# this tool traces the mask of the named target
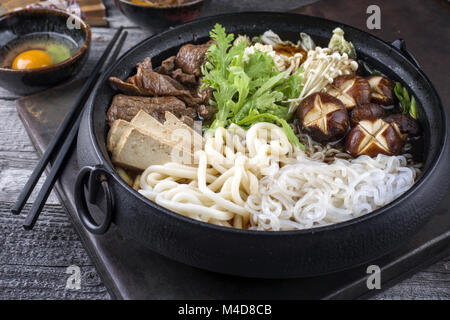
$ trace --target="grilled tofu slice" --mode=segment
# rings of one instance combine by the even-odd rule
[[[172,141],[178,141],[182,140],[186,148],[188,144],[192,153],[198,150],[201,150],[204,144],[204,139],[201,134],[197,132],[180,120],[173,114],[169,112],[165,112],[165,117],[166,121],[164,123],[164,127],[165,127],[172,132]]]
[[[131,124],[143,131],[149,132],[152,135],[157,137],[163,142],[172,146],[177,146],[183,150],[187,153],[193,153],[193,148],[191,144],[190,133],[182,132],[174,130],[180,130],[181,126],[191,129],[180,121],[174,116],[173,117],[179,121],[177,125],[170,125],[170,126],[165,123],[163,124],[150,115],[143,111],[141,111],[132,119]]]
[[[163,141],[171,145],[170,137],[171,133],[169,129],[163,126],[163,124],[143,110],[140,110],[136,115],[130,122],[134,127],[138,128],[143,131],[148,132],[153,135],[156,136]]]
[[[192,162],[192,153],[188,153],[177,146],[170,145],[151,135],[147,132],[132,127],[125,132],[113,150],[112,155],[112,162],[117,165],[136,170],[144,170],[151,165],[155,165],[164,164],[168,162],[176,162],[188,164]]]
[[[133,127],[129,122],[121,119],[114,121],[108,133],[107,140],[107,151],[112,152],[122,136],[123,136],[126,131]]]

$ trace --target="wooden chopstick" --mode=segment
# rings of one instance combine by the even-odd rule
[[[33,228],[46,202],[50,193],[64,166],[76,139],[83,114],[81,111],[76,120],[62,146],[51,168],[51,169],[28,214],[23,225],[25,229],[29,230]],[[109,60],[108,64],[114,62],[119,54],[125,40],[128,34],[129,33],[125,31],[122,35],[114,51]]]
[[[41,158],[21,192],[17,200],[11,209],[14,214],[19,214],[23,208],[31,193],[54,153],[65,139],[65,136],[83,107],[98,77],[99,73],[105,62],[105,61],[123,29],[123,27],[120,27],[115,34],[97,63],[94,68],[91,74],[82,88],[75,102],[65,117]]]

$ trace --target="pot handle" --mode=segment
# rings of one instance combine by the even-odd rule
[[[409,60],[418,68],[421,69],[420,65],[417,60],[406,48],[406,44],[405,40],[400,38],[392,42],[391,45],[392,46],[398,50]]]
[[[112,220],[112,216],[114,208],[114,203],[111,189],[110,189],[107,176],[109,176],[108,172],[100,166],[85,166],[80,171],[75,182],[74,199],[78,215],[82,223],[87,230],[94,234],[104,234],[109,228]],[[90,203],[91,204],[95,204],[100,186],[104,194],[106,203],[106,210],[104,213],[104,220],[99,224],[94,220],[88,208],[86,200]],[[88,198],[86,199],[85,192],[85,186],[87,186],[88,194]]]

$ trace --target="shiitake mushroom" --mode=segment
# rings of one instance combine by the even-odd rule
[[[395,123],[397,126],[400,132],[405,135],[417,136],[420,134],[421,130],[419,123],[414,119],[408,115],[402,114],[393,114],[384,118],[385,121],[389,123]]]
[[[343,75],[335,78],[332,85],[330,85],[326,88],[326,92],[334,97],[338,99],[343,103],[347,110],[351,110],[358,105],[370,103],[370,87],[368,81],[362,77],[353,75]]]
[[[349,119],[347,110],[340,100],[326,93],[321,92],[312,94],[302,101],[297,112],[301,124],[302,130],[310,134],[313,139],[319,142],[324,143],[332,142],[341,139],[346,133],[349,127]]]
[[[384,106],[391,105],[395,103],[395,99],[394,90],[395,85],[393,81],[385,77],[381,76],[370,76],[366,78],[370,86],[370,98],[371,102],[377,103]]]
[[[370,76],[366,78],[354,75],[346,75],[335,78],[332,84],[325,89],[326,92],[315,93],[303,100],[298,109],[298,115],[301,124],[302,130],[308,133],[315,140],[322,143],[326,143],[336,141],[344,137],[347,132],[350,123],[353,128],[349,131],[345,139],[345,150],[354,157],[365,155],[375,158],[378,154],[393,155],[400,155],[403,145],[408,135],[415,136],[419,135],[421,130],[418,122],[408,115],[400,114],[386,115],[386,110],[381,106],[387,106],[395,103],[394,82],[384,76]]]
[[[371,157],[376,157],[379,153],[391,156],[400,154],[403,146],[404,140],[400,135],[398,129],[395,128],[396,124],[386,122],[382,119],[379,118],[374,120],[361,120],[348,134],[345,141],[345,145],[346,151],[354,157],[357,157],[361,155],[367,155]]]
[[[373,120],[379,118],[383,118],[385,115],[385,111],[382,107],[377,104],[371,103],[367,104],[359,105],[352,109],[350,113],[350,117],[351,125],[352,127],[357,125],[360,121],[365,120]]]

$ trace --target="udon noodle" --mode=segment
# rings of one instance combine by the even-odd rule
[[[261,230],[288,230],[309,228],[348,220],[372,211],[389,203],[398,197],[413,185],[416,174],[416,169],[408,167],[406,156],[391,156],[379,155],[375,158],[361,156],[355,159],[344,159],[337,157],[329,163],[324,162],[329,152],[337,154],[339,150],[314,149],[314,144],[306,144],[306,153],[292,146],[282,129],[271,123],[257,123],[247,131],[235,125],[231,125],[228,129],[218,128],[213,134],[206,132],[205,137],[205,147],[195,154],[198,161],[198,165],[186,165],[174,162],[148,167],[142,175],[140,193],[166,208],[191,218],[223,226]]]

